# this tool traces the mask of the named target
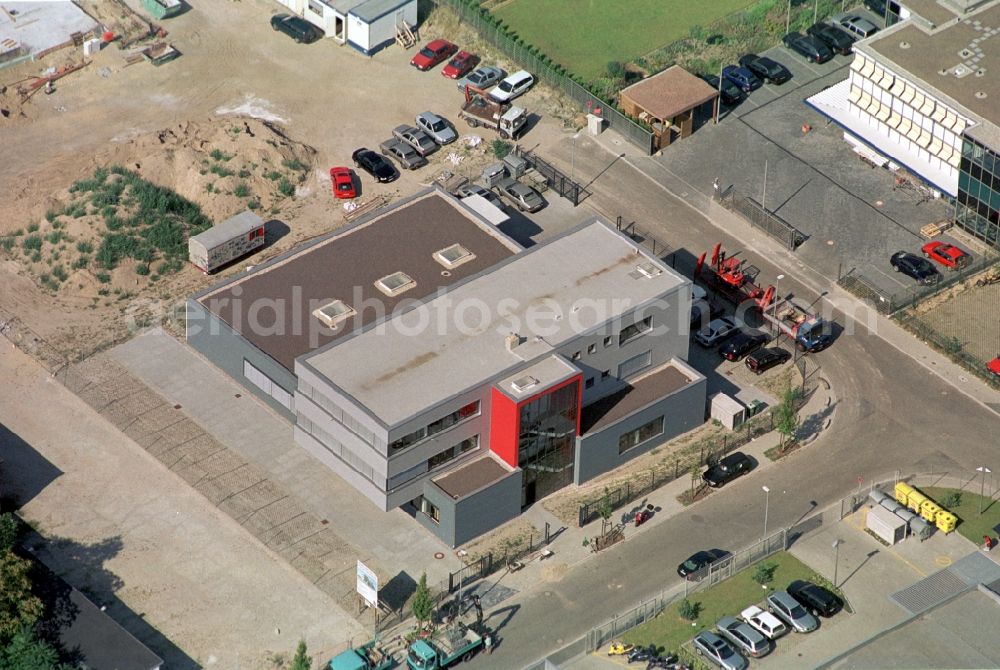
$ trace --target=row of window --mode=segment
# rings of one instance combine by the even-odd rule
[[[964,138],[962,153],[963,158],[969,158],[972,163],[979,165],[992,174],[1000,173],[1000,155],[976,141],[968,137]]]
[[[389,447],[391,455],[407,448],[455,425],[479,414],[480,410],[480,404],[478,400],[464,406],[453,412],[437,420],[390,443]]]
[[[372,467],[363,461],[359,456],[339,442],[335,437],[313,422],[300,412],[297,416],[297,426],[318,441],[328,451],[361,475],[380,488],[381,484],[376,479],[375,473]]]
[[[982,166],[972,163],[968,158],[962,158],[962,169],[963,177],[966,173],[982,185],[980,188],[990,189],[995,193],[1000,193],[1000,165],[996,166],[996,172],[992,172]]]
[[[621,435],[619,439],[619,454],[623,454],[627,451],[663,434],[664,424],[664,417],[661,416],[634,430]]]
[[[293,396],[244,358],[244,377],[265,394],[290,411],[294,411]]]
[[[652,317],[648,316],[642,320],[626,327],[619,331],[618,340],[618,345],[621,346],[651,330],[652,326]],[[603,347],[606,348],[612,345],[613,341],[613,337],[609,335],[604,337],[603,342]],[[588,345],[586,353],[589,355],[596,353],[597,349],[596,342]],[[573,353],[571,359],[575,361],[582,357],[582,350]]]
[[[304,381],[300,380],[298,390],[300,394],[310,399],[335,421],[344,427],[363,441],[380,451],[384,446],[384,442],[375,435],[376,434],[359,422],[350,414],[337,405],[326,395],[312,387]]]

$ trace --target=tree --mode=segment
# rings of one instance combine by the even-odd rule
[[[761,585],[765,585],[773,580],[775,571],[778,567],[776,563],[760,563],[755,568],[751,576],[755,582]]]
[[[702,607],[700,602],[691,602],[689,599],[685,598],[678,604],[678,614],[683,618],[689,621],[695,621],[699,615]]]
[[[775,428],[778,432],[780,436],[780,442],[779,446],[784,446],[786,439],[790,440],[794,435],[799,425],[799,421],[797,404],[799,393],[798,389],[789,385],[783,393],[781,401],[774,410],[775,422]]]
[[[0,554],[13,549],[17,541],[20,531],[18,522],[12,513],[5,513],[0,516]]]
[[[602,519],[602,535],[607,534],[611,516],[614,510],[609,489],[605,486],[603,495],[599,502],[598,512]]]
[[[43,613],[43,602],[33,594],[30,576],[31,562],[14,554],[9,548],[0,555],[0,641],[12,637],[22,628],[33,626]]]
[[[696,485],[701,481],[701,467],[700,463],[696,462],[689,467],[689,474],[691,477],[691,500],[694,500]]]
[[[70,670],[69,666],[60,663],[58,652],[47,642],[37,638],[30,627],[25,626],[18,630],[0,649],[0,670]]]
[[[421,625],[430,620],[433,613],[434,605],[430,590],[427,584],[427,579],[425,571],[421,576],[414,593],[411,605],[411,610],[413,615]]]
[[[290,666],[290,670],[311,670],[312,658],[307,655],[307,646],[305,641],[300,639],[298,643],[296,651]]]

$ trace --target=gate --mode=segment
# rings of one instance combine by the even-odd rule
[[[517,146],[515,150],[516,155],[524,158],[527,163],[545,178],[548,188],[555,191],[561,196],[571,201],[575,207],[580,203],[584,189],[576,182],[549,163],[530,150],[525,150]]]
[[[806,240],[807,236],[781,217],[768,210],[752,198],[733,193],[722,202],[731,210],[739,214],[754,227],[763,231],[767,234],[783,243],[789,251],[794,251]]]

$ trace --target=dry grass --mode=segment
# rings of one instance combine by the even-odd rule
[[[473,563],[489,553],[492,553],[494,557],[502,557],[505,553],[510,554],[516,553],[528,545],[530,539],[537,543],[542,534],[528,521],[522,518],[516,518],[491,532],[462,547],[467,554],[461,558],[467,564]]]

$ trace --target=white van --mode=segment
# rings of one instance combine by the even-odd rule
[[[490,91],[489,96],[499,102],[508,102],[527,91],[535,82],[533,75],[523,69],[510,75],[504,79]]]

